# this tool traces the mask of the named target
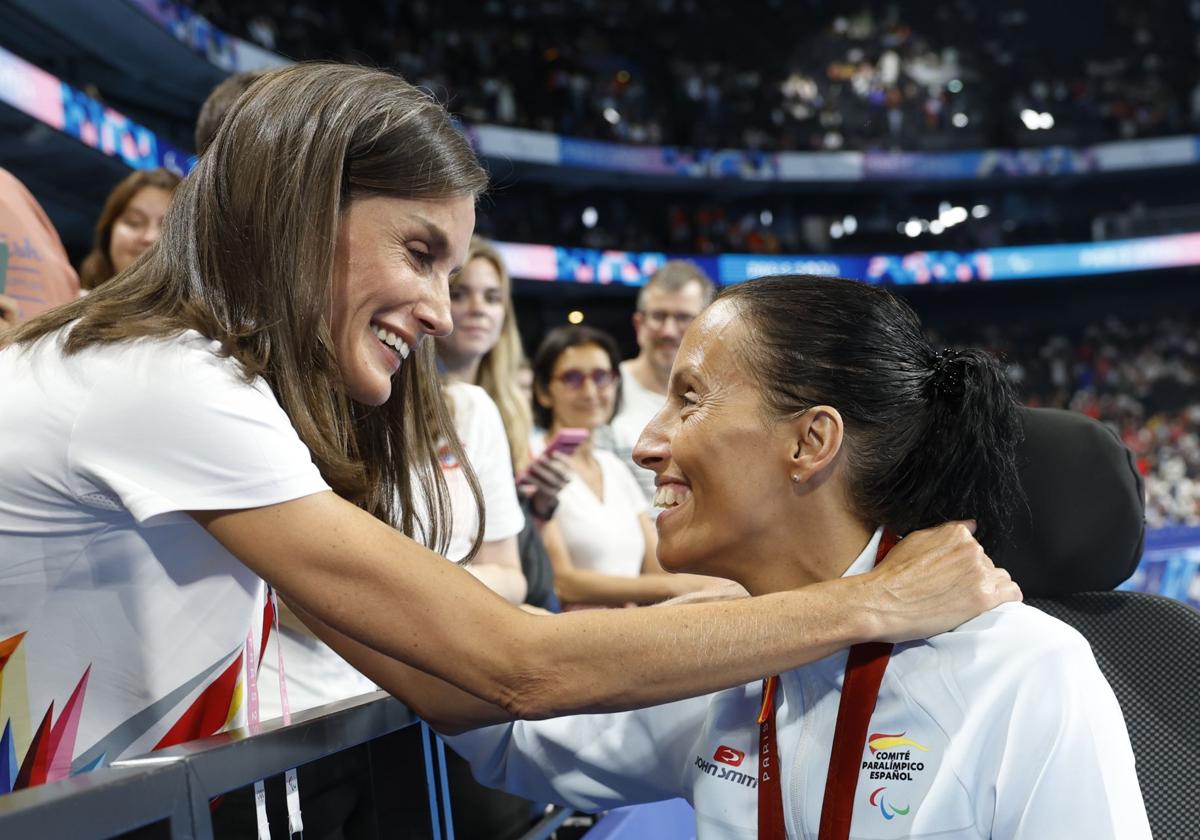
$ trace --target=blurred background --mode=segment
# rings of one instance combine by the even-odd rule
[[[669,257],[692,259],[721,286],[778,271],[834,274],[892,286],[914,304],[940,344],[984,346],[1000,355],[1027,403],[1077,410],[1109,423],[1136,455],[1147,486],[1150,535],[1146,560],[1129,585],[1200,603],[1200,130],[1200,0],[992,3],[968,0],[923,4],[751,0],[718,8],[690,0],[516,0],[316,3],[311,0],[105,0],[7,0],[0,4],[0,163],[27,185],[50,216],[76,265],[90,249],[93,225],[111,188],[132,170],[165,167],[184,175],[192,163],[192,129],[201,103],[227,74],[299,60],[335,59],[391,68],[431,92],[454,112],[492,174],[493,184],[480,209],[479,232],[496,240],[514,278],[518,318],[528,352],[553,325],[581,321],[611,331],[628,357],[637,352],[630,320],[638,285]]]

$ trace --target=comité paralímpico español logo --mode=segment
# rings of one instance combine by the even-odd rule
[[[907,737],[905,732],[895,733],[872,733],[868,739],[868,746],[871,756],[862,762],[861,771],[869,772],[869,780],[889,780],[912,781],[914,775],[925,771],[924,761],[914,760],[913,750],[928,754],[929,749],[916,741]],[[870,792],[869,801],[873,807],[878,807],[885,820],[891,820],[898,816],[907,816],[911,810],[911,804],[907,803],[902,807],[888,803],[885,792],[888,786],[881,786]]]

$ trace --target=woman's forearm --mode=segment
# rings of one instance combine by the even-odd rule
[[[555,569],[555,590],[560,600],[565,604],[581,604],[617,607],[631,603],[644,605],[657,603],[679,595],[684,591],[680,582],[666,575],[640,575],[636,577],[613,576],[589,570],[572,568],[568,570]]]
[[[714,691],[811,662],[851,643],[882,636],[912,638],[944,630],[1007,598],[981,595],[988,577],[960,571],[978,563],[951,564],[953,575],[939,570],[947,551],[908,550],[911,536],[893,551],[887,564],[870,574],[742,601],[644,610],[590,611],[550,617],[531,616],[506,604],[460,568],[426,550],[329,492],[281,504],[243,511],[192,513],[236,557],[276,586],[297,606],[346,636],[388,656],[446,680],[514,716],[535,718],[572,712],[624,709]]]
[[[849,580],[816,585],[802,590],[725,602],[639,610],[582,612],[547,618],[530,617],[535,625],[522,642],[528,678],[520,685],[509,685],[502,705],[521,718],[539,718],[571,713],[625,710],[706,693],[750,682],[809,663],[876,635],[877,623],[861,585]]]

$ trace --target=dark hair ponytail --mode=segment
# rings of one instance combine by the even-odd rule
[[[837,408],[845,420],[849,493],[856,513],[866,521],[887,526],[902,534],[947,520],[973,518],[979,522],[979,536],[987,545],[1004,532],[1011,510],[1021,497],[1014,451],[1022,433],[1013,392],[997,360],[979,350],[934,351],[924,336],[918,318],[908,305],[882,289],[843,279],[809,276],[776,276],[751,281],[726,289],[720,297],[735,304],[750,323],[749,348],[767,407],[781,417],[792,416],[820,403]]]
[[[908,508],[903,530],[912,530],[950,520],[972,518],[979,520],[979,537],[989,543],[1004,530],[1020,495],[1014,451],[1022,435],[1013,389],[996,359],[982,350],[966,349],[937,352],[929,358],[929,374],[923,390],[925,410],[919,414],[910,447],[887,469],[879,472],[860,488],[871,496],[891,496]]]

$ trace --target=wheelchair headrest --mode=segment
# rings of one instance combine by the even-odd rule
[[[1145,531],[1143,482],[1131,453],[1108,427],[1079,413],[1058,410],[1021,408],[1025,438],[1018,450],[1018,466],[1029,509],[1016,512],[1010,533],[993,547],[990,554],[996,564],[1007,569],[1027,597],[1054,596],[1077,592],[1110,590],[1132,575],[1142,553]]]

